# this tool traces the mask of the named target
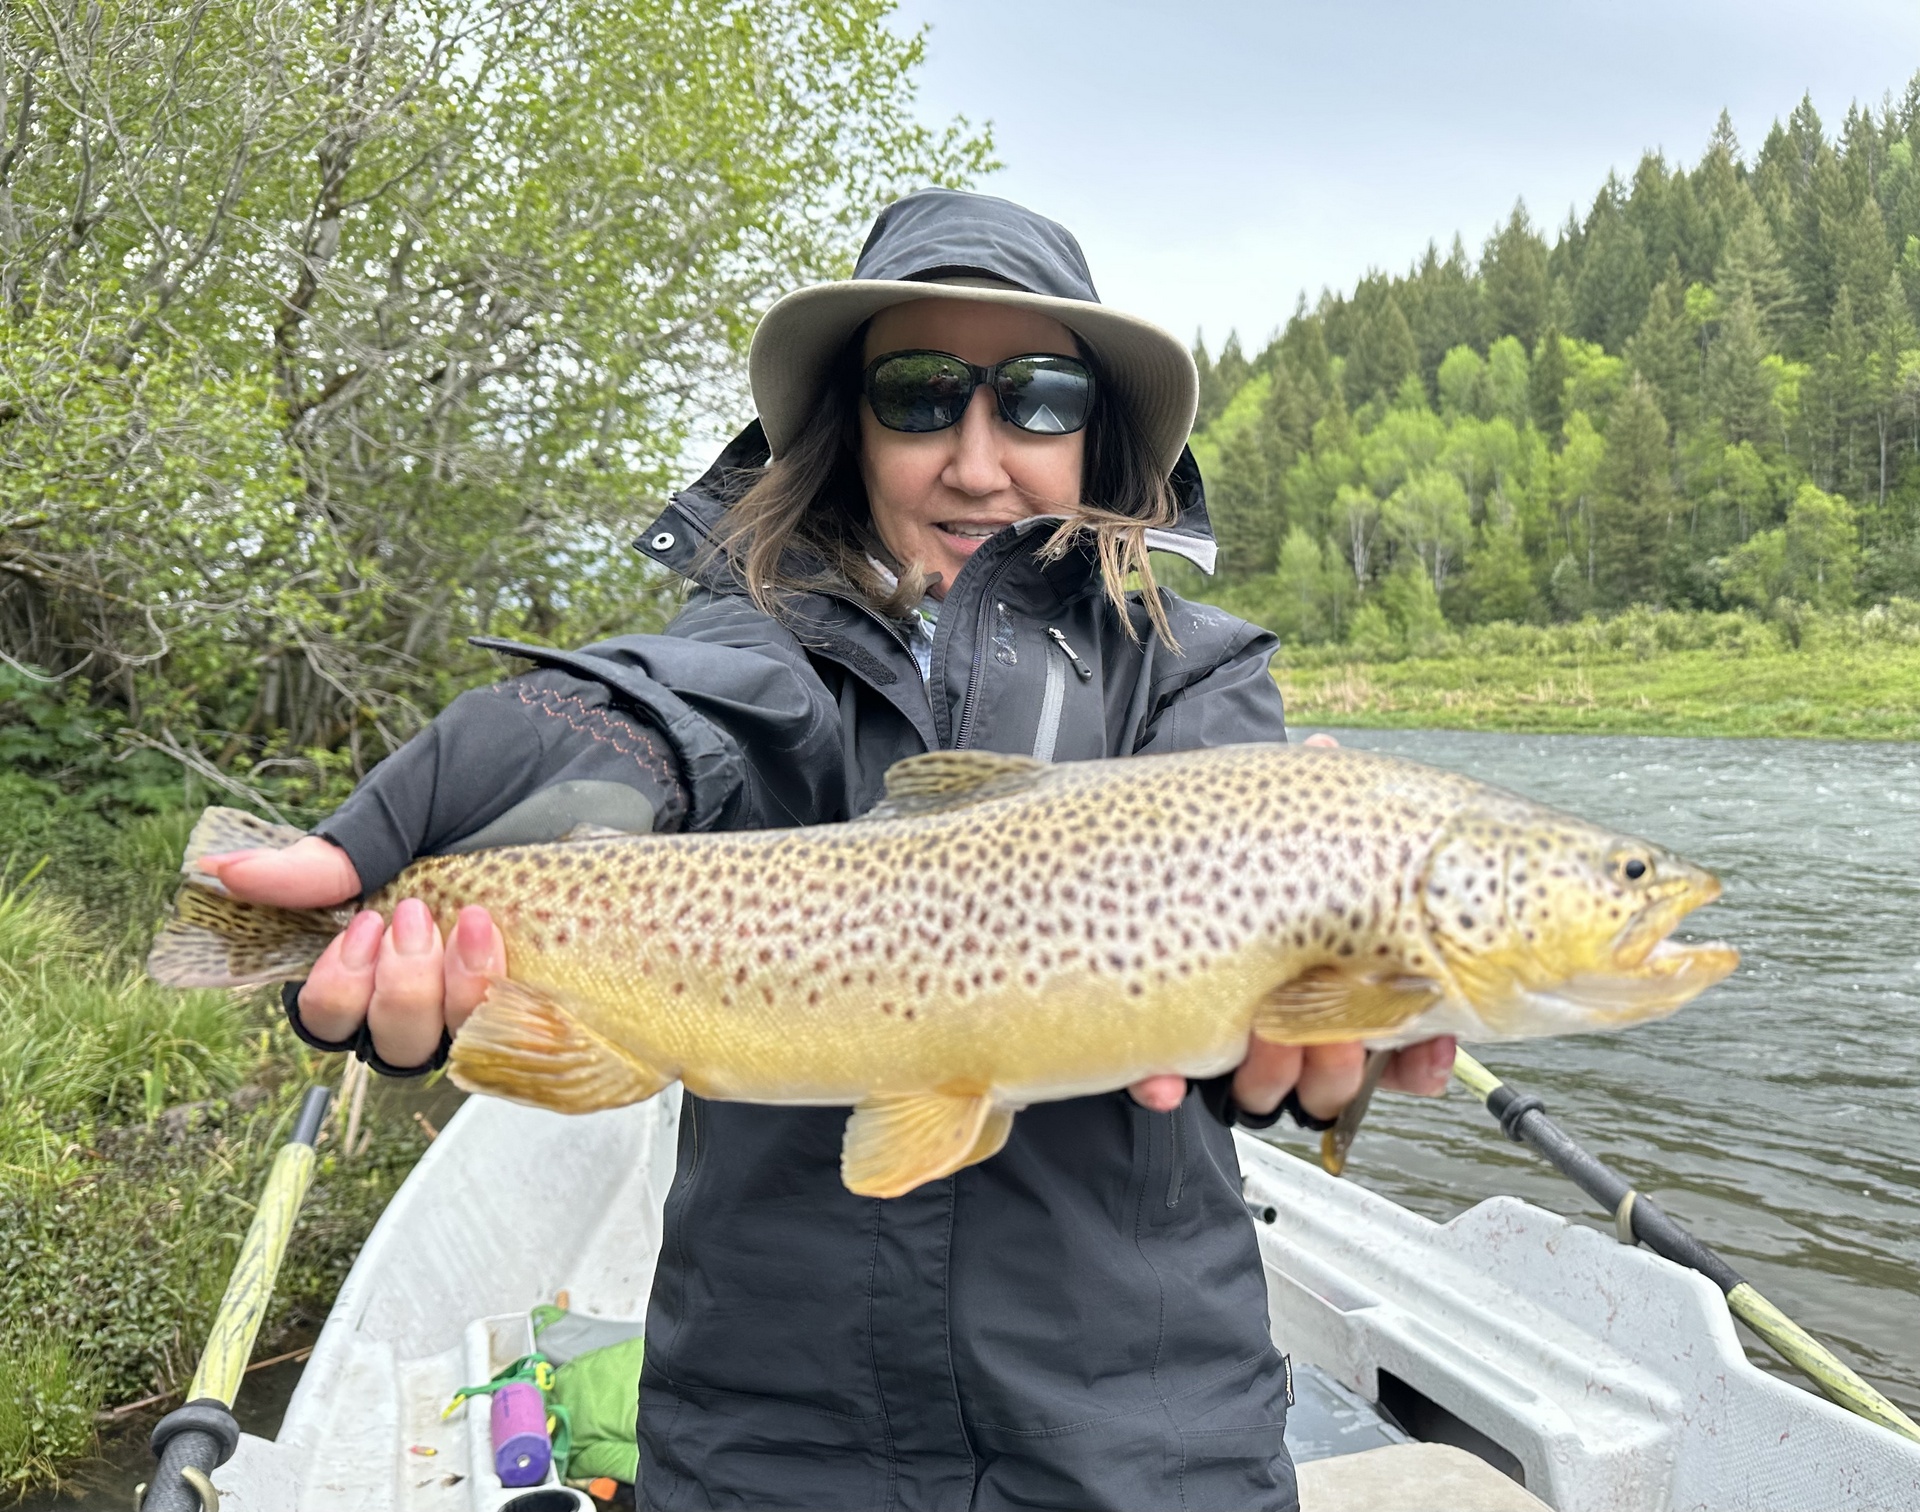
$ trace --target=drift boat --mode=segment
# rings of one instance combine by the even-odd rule
[[[1236,1138],[1269,1283],[1273,1338],[1293,1360],[1296,1400],[1287,1428],[1306,1511],[1607,1512],[1863,1512],[1920,1508],[1920,1446],[1756,1368],[1744,1356],[1722,1293],[1703,1276],[1509,1196],[1490,1199],[1439,1225],[1243,1133]],[[637,1330],[644,1316],[675,1157],[678,1088],[638,1105],[571,1118],[477,1096],[461,1107],[388,1206],[347,1278],[273,1441],[243,1434],[234,1457],[212,1474],[224,1512],[592,1512],[591,1499],[557,1482],[510,1490],[495,1476],[485,1400],[441,1416],[460,1387],[487,1379],[535,1347],[529,1310],[566,1292],[574,1316]]]

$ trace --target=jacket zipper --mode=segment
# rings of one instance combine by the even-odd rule
[[[1066,687],[1066,664],[1060,656],[1047,655],[1046,660],[1044,693],[1039,722],[1031,754],[1036,760],[1052,762],[1063,712]],[[1050,633],[1057,637],[1059,633],[1050,629]]]
[[[993,600],[1000,582],[1019,558],[1010,552],[995,568],[978,597],[979,611],[977,618],[974,652],[960,714],[951,749],[965,748],[971,739],[976,715],[977,691],[990,642],[992,623],[989,607]]]
[[[1092,669],[1074,650],[1058,627],[1048,626],[1047,633],[1065,655],[1082,682],[1091,681],[1093,674]]]

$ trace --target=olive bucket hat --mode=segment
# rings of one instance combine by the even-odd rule
[[[1149,321],[1101,306],[1080,246],[1064,227],[1005,199],[955,190],[929,189],[906,196],[880,212],[850,278],[801,288],[778,301],[763,318],[752,341],[749,363],[751,389],[771,452],[776,457],[799,438],[837,356],[860,325],[888,307],[932,296],[1042,311],[1074,332],[1091,354],[1102,380],[1120,399],[1166,475],[1178,462],[1196,413],[1198,382],[1194,360],[1179,339]]]

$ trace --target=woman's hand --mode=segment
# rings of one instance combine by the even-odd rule
[[[485,908],[461,909],[449,942],[444,943],[427,907],[416,899],[400,902],[389,927],[374,910],[361,911],[330,943],[313,968],[298,1000],[302,1022],[317,1039],[347,1040],[366,1023],[377,1055],[391,1066],[408,1068],[429,1060],[445,1031],[457,1030],[485,995],[489,976],[506,972],[505,942]],[[346,853],[323,839],[309,837],[284,850],[230,852],[203,857],[199,864],[239,899],[291,908],[333,907],[361,894],[360,878]]]
[[[1366,1047],[1357,1042],[1306,1047],[1273,1044],[1251,1036],[1246,1058],[1235,1072],[1232,1087],[1234,1103],[1245,1112],[1261,1117],[1276,1110],[1289,1091],[1297,1091],[1301,1109],[1317,1119],[1335,1118],[1360,1089]],[[1380,1083],[1381,1088],[1437,1097],[1446,1090],[1457,1042],[1449,1035],[1407,1046],[1395,1054]],[[1153,1111],[1170,1111],[1185,1098],[1188,1083],[1183,1076],[1160,1074],[1135,1083],[1128,1089],[1137,1102]]]

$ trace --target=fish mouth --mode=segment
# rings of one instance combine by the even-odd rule
[[[1681,942],[1669,936],[1688,914],[1719,899],[1722,889],[1718,877],[1679,862],[1679,874],[1648,890],[1642,907],[1614,938],[1609,969],[1581,973],[1556,987],[1554,995],[1583,1007],[1612,1023],[1627,1023],[1668,1015],[1731,973],[1739,963],[1739,951],[1721,942]]]
[[[1720,942],[1697,943],[1660,940],[1630,969],[1581,973],[1552,988],[1550,996],[1612,1026],[1667,1016],[1730,974],[1739,964],[1739,950]]]

